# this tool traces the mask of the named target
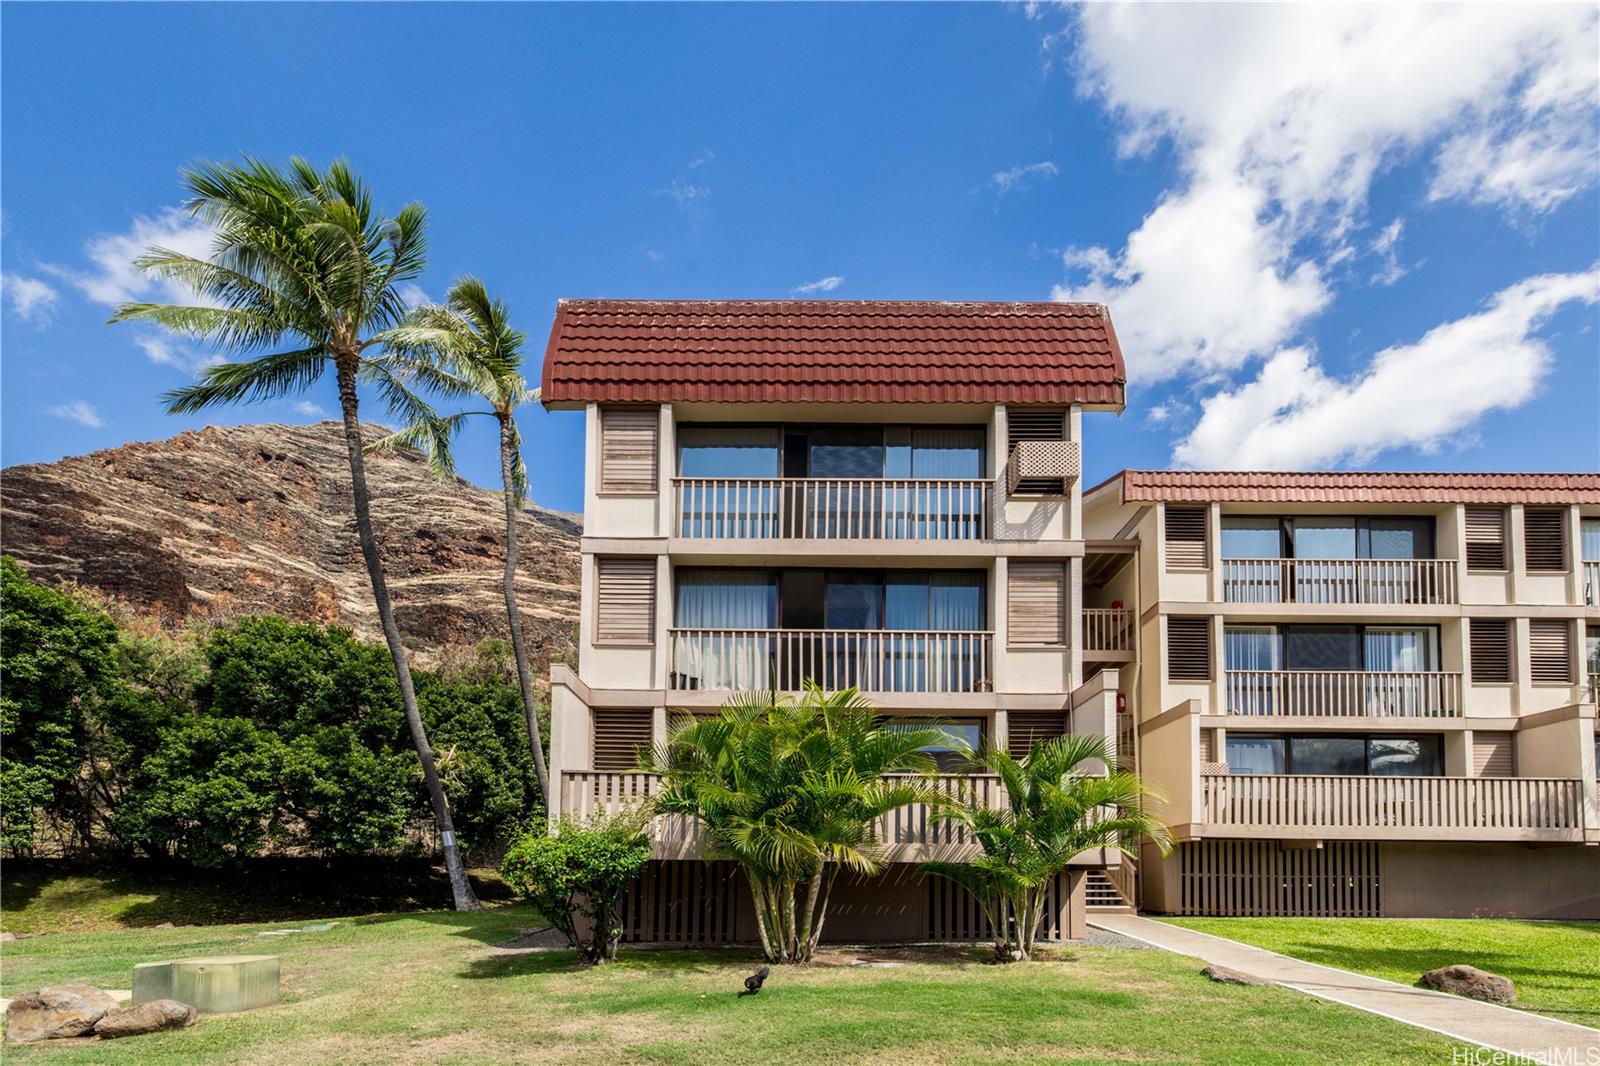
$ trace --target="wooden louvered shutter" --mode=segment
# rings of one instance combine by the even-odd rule
[[[1506,511],[1500,508],[1467,507],[1465,511],[1466,562],[1468,571],[1498,571],[1508,569],[1505,528]]]
[[[650,748],[652,741],[652,711],[648,709],[627,709],[597,708],[592,711],[593,731],[593,769],[599,771],[616,771],[631,770],[637,765],[639,748]]]
[[[1194,568],[1203,569],[1209,567],[1209,555],[1207,539],[1208,510],[1204,507],[1177,507],[1166,505],[1164,516],[1165,561],[1167,568]]]
[[[1473,737],[1473,774],[1480,777],[1511,777],[1515,775],[1514,751],[1514,734],[1507,732],[1474,732]]]
[[[1067,413],[1061,409],[1045,410],[1010,407],[1007,411],[1008,441],[1008,456],[1021,441],[1063,441],[1067,439]],[[1014,491],[1018,495],[1063,495],[1066,491],[1066,481],[1060,478],[1022,478]]]
[[[1564,509],[1528,508],[1524,510],[1524,553],[1527,570],[1531,572],[1563,572],[1567,570],[1566,531],[1567,513]]]
[[[1013,559],[1008,568],[1008,645],[1063,646],[1066,642],[1066,567],[1060,563],[1021,562]]]
[[[1529,622],[1530,664],[1531,680],[1535,683],[1574,683],[1574,674],[1572,647],[1572,624],[1566,620],[1534,619]]]
[[[1007,750],[1015,758],[1025,758],[1035,743],[1065,735],[1067,731],[1065,712],[1014,712],[1008,713],[1008,729]]]
[[[1212,678],[1210,627],[1209,619],[1205,617],[1168,617],[1167,622],[1167,671],[1169,679],[1206,681]]]
[[[601,458],[599,487],[601,492],[652,493],[657,492],[659,420],[658,410],[654,408],[602,408],[600,414],[600,438]]]
[[[603,643],[650,644],[654,642],[656,582],[656,561],[654,557],[636,558],[601,558],[597,560],[597,578],[596,641]]]
[[[1216,762],[1215,729],[1200,729],[1199,734],[1199,761],[1203,763]]]
[[[1503,619],[1470,619],[1469,624],[1469,636],[1471,660],[1471,680],[1475,683],[1507,683],[1512,681],[1512,654],[1511,621]]]

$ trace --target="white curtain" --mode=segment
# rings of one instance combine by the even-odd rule
[[[1260,675],[1240,671],[1276,671],[1280,669],[1279,640],[1276,628],[1269,626],[1230,626],[1225,628],[1224,662],[1226,671],[1228,711],[1240,714],[1273,714],[1279,678]]]
[[[676,589],[675,624],[678,629],[725,631],[679,634],[675,645],[673,669],[687,687],[748,690],[770,688],[772,634],[760,631],[776,627],[776,590],[770,574],[758,571],[717,570],[713,571],[679,571]]]

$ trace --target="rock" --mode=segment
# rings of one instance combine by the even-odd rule
[[[195,1024],[198,1014],[196,1008],[173,999],[158,999],[129,1008],[112,1011],[101,1018],[94,1028],[95,1034],[106,1039],[112,1039],[154,1032],[166,1029],[185,1028]]]
[[[6,1011],[6,1040],[17,1043],[32,1042],[48,1039],[78,1037],[90,1034],[98,1022],[118,1005],[108,993],[86,985],[50,986],[12,999]]]
[[[17,939],[16,934],[9,932],[0,932],[0,942],[9,942]]]
[[[1273,982],[1259,977],[1219,965],[1208,965],[1201,971],[1202,975],[1215,982],[1244,986],[1270,986]]]
[[[157,929],[173,929],[177,927],[171,921],[160,923],[152,928]]]
[[[351,627],[361,639],[381,642],[382,637],[350,515],[347,457],[340,424],[219,426],[60,460],[4,468],[0,512],[7,549],[35,581],[52,586],[75,582],[169,628],[263,612]],[[372,513],[401,631],[422,662],[437,662],[505,632],[502,580],[504,511],[500,496],[458,479],[438,482],[418,453],[401,451],[368,457]],[[578,616],[580,529],[573,517],[528,505],[518,521],[522,563],[517,580],[530,655],[537,664],[559,659],[570,650]],[[367,426],[367,439],[377,438],[382,428]]]
[[[1514,984],[1510,979],[1484,971],[1469,965],[1459,964],[1432,970],[1422,975],[1418,983],[1423,987],[1452,994],[1496,1003],[1509,1004],[1515,1002]]]

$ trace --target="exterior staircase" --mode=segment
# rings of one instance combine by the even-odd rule
[[[1131,914],[1136,913],[1136,908],[1112,879],[1103,869],[1089,869],[1087,873],[1085,888],[1085,910],[1090,913],[1114,913]]]

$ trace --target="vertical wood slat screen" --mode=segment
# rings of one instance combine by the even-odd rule
[[[1514,735],[1510,732],[1476,732],[1473,736],[1473,774],[1479,777],[1515,777],[1514,746]]]
[[[656,561],[654,557],[637,558],[601,558],[597,560],[596,641],[604,643],[653,644],[655,629],[656,584]]]
[[[1209,555],[1207,539],[1208,508],[1202,507],[1177,507],[1166,505],[1164,515],[1165,563],[1168,568],[1204,569],[1209,567]]]
[[[1170,680],[1193,680],[1204,681],[1212,679],[1210,623],[1207,617],[1167,617],[1167,673]]]
[[[1524,554],[1527,570],[1531,572],[1563,572],[1567,570],[1566,530],[1567,514],[1566,509],[1550,508],[1525,508],[1524,513]]]
[[[1180,895],[1178,915],[1341,917],[1376,917],[1382,914],[1382,900],[1379,847],[1376,843],[1331,841],[1317,849],[1289,849],[1274,841],[1214,840],[1183,844],[1176,855],[1180,866]]]
[[[1466,562],[1468,571],[1496,571],[1508,569],[1506,546],[1506,512],[1503,508],[1467,507],[1465,511]]]
[[[1061,563],[1020,562],[1013,560],[1008,567],[1007,641],[1009,645],[1062,646],[1066,644],[1066,566]]]
[[[1566,620],[1534,619],[1529,622],[1530,664],[1531,680],[1535,683],[1572,683],[1574,679],[1572,647],[1572,624]]]
[[[1513,680],[1512,669],[1512,625],[1509,619],[1470,619],[1468,624],[1471,660],[1471,680],[1475,683],[1507,683]]]
[[[1019,712],[1013,711],[1008,714],[1007,750],[1014,757],[1020,759],[1028,755],[1034,743],[1062,736],[1067,732],[1066,715],[1062,712]]]
[[[650,747],[652,742],[652,711],[648,709],[595,708],[592,712],[593,770],[614,772],[630,770],[637,766],[637,749]]]
[[[601,492],[630,492],[653,493],[658,490],[659,415],[657,408],[602,408],[600,412],[600,448],[601,454],[599,488]]]
[[[1217,761],[1216,754],[1215,729],[1200,729],[1199,734],[1199,763],[1212,763]]]
[[[1059,409],[1035,409],[1008,407],[1007,412],[1008,442],[1007,451],[1009,456],[1020,441],[1063,441],[1067,439],[1067,412]],[[1063,495],[1066,491],[1066,482],[1059,478],[1025,478],[1020,480],[1015,490],[1017,494],[1046,495]]]

